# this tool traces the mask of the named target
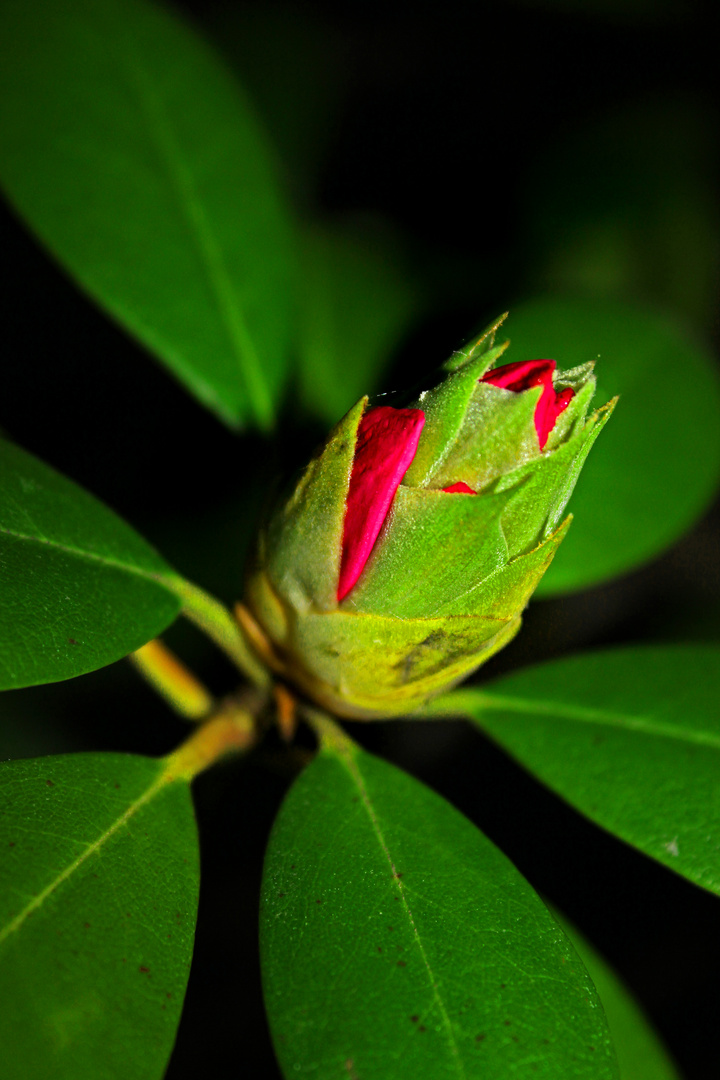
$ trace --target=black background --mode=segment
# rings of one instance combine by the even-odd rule
[[[716,26],[711,8],[668,0],[564,0],[403,5],[387,3],[185,4],[183,9],[233,62],[275,139],[285,186],[300,215],[331,220],[359,214],[381,215],[398,231],[409,267],[429,301],[386,372],[387,390],[414,380],[418,363],[430,369],[488,319],[535,290],[621,296],[672,310],[716,347],[718,276]],[[273,474],[298,464],[323,434],[286,404],[276,440],[230,434],[77,291],[8,212],[2,219],[4,356],[0,424],[11,437],[99,495],[137,527],[182,571],[229,602],[238,597],[251,526]],[[718,901],[624,846],[576,815],[482,738],[460,725],[353,725],[352,735],[429,782],[485,830],[538,888],[568,914],[614,965],[645,1006],[688,1080],[714,1080],[720,1073],[717,1036],[720,911]],[[272,743],[246,763],[221,766],[196,782],[204,873],[197,947],[186,1008],[168,1077],[277,1077],[261,1004],[255,927],[263,850],[275,811],[298,762]],[[482,676],[583,647],[641,640],[717,640],[720,630],[719,521],[716,506],[672,552],[621,580],[569,599],[532,604],[521,636]],[[122,663],[66,684],[5,695],[3,757],[99,748],[164,754],[181,739],[182,727]],[[167,637],[219,692],[232,688],[233,673],[190,629],[178,626]],[[613,257],[573,256],[573,242],[593,229],[620,238]]]

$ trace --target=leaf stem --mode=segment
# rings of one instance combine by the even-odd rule
[[[338,723],[329,715],[322,711],[303,704],[301,708],[302,715],[309,723],[320,742],[321,746],[335,751],[344,755],[352,755],[357,748],[357,745]]]
[[[249,646],[238,623],[228,609],[219,601],[191,582],[177,576],[172,579],[171,586],[183,603],[183,614],[219,646],[246,677],[258,688],[269,688],[271,681],[270,673]]]
[[[189,781],[222,758],[231,753],[247,753],[258,741],[260,731],[256,718],[249,712],[230,700],[224,704],[216,715],[198,727],[189,738],[167,757],[163,778],[169,782],[180,779]]]
[[[215,700],[207,688],[179,660],[160,640],[154,639],[130,655],[129,659],[143,677],[169,704],[180,715],[191,720],[203,720],[215,709]]]

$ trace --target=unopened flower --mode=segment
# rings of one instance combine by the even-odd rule
[[[589,450],[613,406],[586,415],[595,384],[590,364],[559,374],[552,360],[534,360],[492,367],[507,346],[493,347],[496,324],[473,345],[452,357],[438,386],[423,393],[409,408],[369,407],[366,398],[357,403],[330,434],[319,455],[310,462],[290,497],[278,506],[261,532],[248,580],[243,618],[259,650],[275,669],[320,704],[342,715],[364,718],[405,713],[461,679],[505,645],[519,629],[522,612],[570,524],[562,515]]]

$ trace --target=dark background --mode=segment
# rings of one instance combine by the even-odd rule
[[[417,317],[390,359],[383,388],[400,388],[437,364],[488,319],[535,292],[635,299],[672,312],[717,348],[719,244],[716,65],[718,29],[711,8],[675,0],[545,0],[407,6],[388,0],[383,3],[181,4],[235,66],[276,142],[284,182],[299,215],[310,220],[380,224],[395,236],[396,254],[420,300]],[[322,427],[286,405],[277,440],[230,434],[82,296],[7,212],[1,223],[5,341],[0,421],[8,435],[99,495],[137,527],[184,573],[229,602],[240,594],[244,553],[271,477],[298,464],[322,436]],[[719,902],[585,822],[475,733],[460,725],[395,724],[352,727],[354,736],[426,780],[472,818],[605,954],[638,996],[689,1080],[715,1080],[720,1074],[717,1021],[720,1010],[720,909]],[[246,763],[221,766],[196,782],[204,872],[196,954],[184,1018],[168,1077],[277,1077],[261,1006],[255,926],[263,849],[272,818],[298,762],[272,743]],[[720,635],[720,516],[717,505],[676,548],[637,573],[575,597],[531,605],[521,637],[482,672],[483,676],[583,647],[641,640],[717,640]],[[3,757],[93,748],[165,753],[181,739],[183,729],[124,662],[69,683],[5,695]],[[178,625],[166,637],[219,693],[232,688],[233,673],[191,629]]]

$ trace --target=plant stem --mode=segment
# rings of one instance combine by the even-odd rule
[[[169,781],[181,779],[189,781],[222,758],[231,753],[246,753],[255,745],[259,736],[259,730],[255,719],[249,712],[228,701],[216,715],[198,727],[191,736],[166,758],[165,778]]]
[[[148,643],[128,657],[139,672],[170,705],[176,712],[190,720],[202,720],[212,712],[215,706],[214,698],[207,689],[177,658],[163,643],[156,639]]]
[[[196,585],[178,576],[172,580],[172,587],[183,602],[183,613],[220,647],[246,677],[257,687],[268,688],[271,682],[270,673],[251,650],[236,620],[224,605]]]
[[[351,753],[356,749],[357,745],[337,722],[329,715],[317,709],[303,705],[301,709],[302,715],[309,723],[320,742],[321,746],[327,747],[344,754]]]

